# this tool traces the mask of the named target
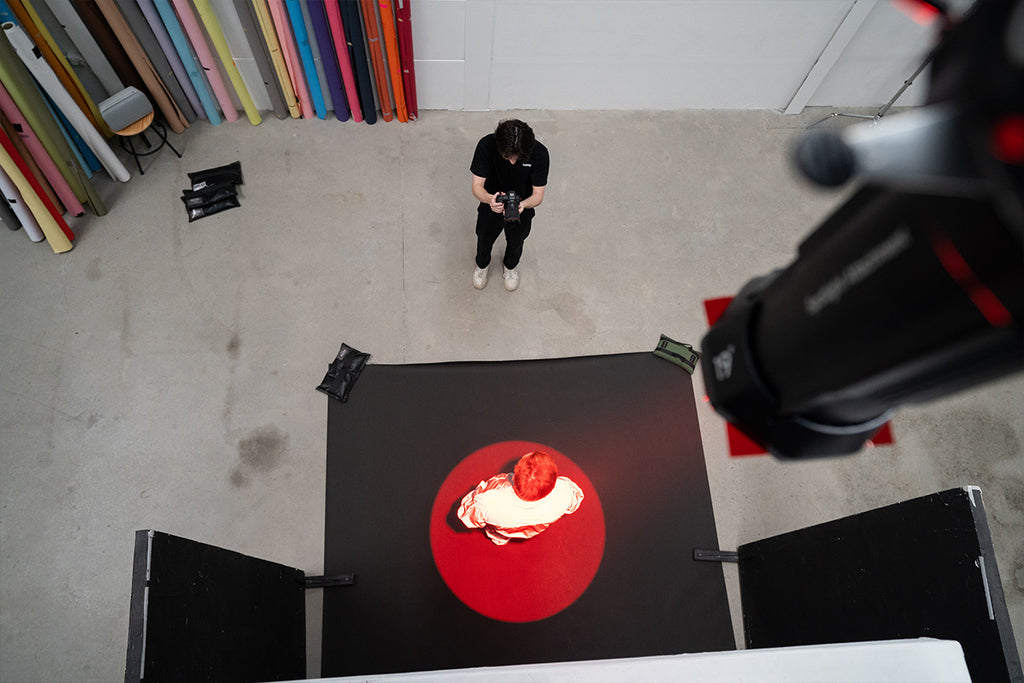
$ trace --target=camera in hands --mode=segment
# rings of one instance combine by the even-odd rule
[[[504,205],[504,210],[503,214],[505,222],[519,222],[520,218],[520,202],[521,198],[513,191],[498,193],[495,197],[496,200]]]

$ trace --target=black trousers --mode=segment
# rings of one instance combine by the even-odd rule
[[[492,212],[487,204],[479,204],[476,228],[477,243],[476,264],[478,268],[485,268],[490,264],[492,247],[500,234],[505,233],[506,246],[502,262],[505,268],[515,269],[521,259],[524,241],[530,232],[534,210],[529,208],[522,212],[519,222],[505,222],[502,214]]]

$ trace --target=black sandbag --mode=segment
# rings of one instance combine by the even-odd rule
[[[181,197],[181,199],[187,208],[190,209],[207,206],[237,196],[237,191],[233,185],[229,184],[225,184],[216,186],[208,191],[186,194]]]
[[[183,198],[208,194],[224,188],[231,188],[237,195],[237,188],[234,182],[226,181],[221,181],[212,183],[201,189],[196,190],[188,188],[183,190]]]
[[[327,372],[322,382],[316,389],[343,402],[347,401],[348,395],[370,357],[370,354],[361,352],[343,343],[334,361],[330,364]]]
[[[200,190],[214,183],[221,182],[232,182],[237,185],[244,184],[239,160],[225,165],[195,172],[187,173],[193,190]]]
[[[233,208],[239,207],[240,205],[236,196],[230,196],[225,199],[209,205],[190,209],[188,210],[189,222],[192,222],[200,218]]]

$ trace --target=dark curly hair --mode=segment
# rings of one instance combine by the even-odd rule
[[[529,125],[519,119],[507,119],[500,122],[495,131],[495,140],[499,154],[504,158],[518,154],[519,161],[528,162],[535,143],[534,133]]]

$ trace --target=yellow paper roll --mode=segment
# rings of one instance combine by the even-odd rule
[[[16,163],[4,147],[0,145],[0,166],[17,188],[21,195],[24,202],[31,212],[54,253],[63,253],[72,250],[72,244],[50,213]]]
[[[268,8],[264,0],[250,0],[256,13],[258,22],[266,43],[285,102],[288,107],[291,117],[298,119],[301,115],[298,98],[294,90],[287,67]]]
[[[258,125],[262,119],[236,66],[228,45],[216,16],[207,0],[193,0],[194,4],[210,38],[251,124]]]
[[[113,133],[103,118],[97,106],[81,82],[36,11],[29,3],[22,0],[8,0],[10,9],[18,18],[23,28],[33,41],[62,84],[83,112],[104,137],[111,138]]]

